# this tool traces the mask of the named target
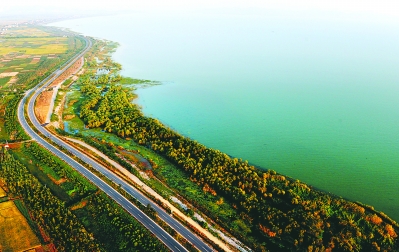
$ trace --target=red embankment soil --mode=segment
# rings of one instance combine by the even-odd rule
[[[39,95],[35,105],[35,112],[37,119],[38,117],[39,122],[43,124],[45,121],[47,117],[48,112],[50,107],[51,99],[53,94],[53,90],[49,90],[51,91],[44,91]]]
[[[58,85],[60,83],[64,81],[70,76],[76,73],[81,67],[83,63],[83,60],[80,59],[76,61],[75,64],[74,64],[62,74],[50,85],[50,87],[54,87]]]

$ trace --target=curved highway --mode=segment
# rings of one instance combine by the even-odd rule
[[[30,120],[35,128],[42,134],[47,137],[55,144],[64,148],[73,155],[90,165],[113,182],[121,186],[125,191],[138,200],[144,205],[150,204],[157,212],[159,217],[184,237],[200,251],[213,251],[213,249],[185,227],[133,187],[98,163],[90,158],[85,154],[64,142],[45,129],[38,121],[34,113],[34,104],[37,97],[45,88],[77,60],[84,55],[91,46],[91,41],[84,38],[86,42],[86,48],[79,54],[72,59],[61,69],[56,70],[55,72],[40,83],[34,88],[26,92],[18,107],[18,119],[26,132],[36,141],[54,154],[62,159],[74,168],[113,199],[131,214],[155,235],[172,251],[187,251],[184,247],[133,204],[109,185],[75,160],[46,141],[33,130],[29,125],[24,115],[24,107],[29,96],[34,93],[28,101],[27,112]]]

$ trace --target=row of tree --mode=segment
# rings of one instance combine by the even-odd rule
[[[377,224],[369,221],[375,213],[356,204],[318,191],[301,182],[286,177],[271,170],[260,170],[239,159],[230,157],[224,153],[207,147],[177,133],[163,125],[159,121],[144,116],[140,110],[131,102],[134,96],[130,91],[111,82],[107,84],[97,82],[96,76],[87,76],[80,89],[86,98],[79,109],[80,116],[88,127],[100,127],[108,132],[112,132],[122,137],[128,137],[166,157],[187,173],[191,179],[199,184],[210,188],[217,193],[225,197],[241,214],[242,218],[250,221],[254,227],[251,234],[259,238],[259,248],[283,251],[301,251],[315,248],[329,250],[336,248],[345,251],[376,250],[399,250],[399,245],[396,234],[398,230],[394,223],[384,222]]]
[[[23,130],[18,121],[17,114],[17,110],[18,104],[22,96],[18,95],[14,95],[8,102],[5,109],[4,121],[5,129],[8,135],[10,140],[25,140],[29,138]]]

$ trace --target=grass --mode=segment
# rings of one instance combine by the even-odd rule
[[[4,123],[4,121],[1,117],[0,119],[0,140],[9,140],[9,136],[5,128]]]
[[[13,77],[2,77],[4,78],[0,78],[0,88],[4,85],[8,83],[8,81]]]
[[[72,79],[68,79],[64,81],[66,82],[63,83],[63,86],[68,86],[72,81]]]
[[[190,202],[195,202],[197,206],[201,206],[209,211],[217,214],[221,220],[225,223],[230,223],[240,219],[236,217],[238,216],[235,210],[228,204],[222,200],[220,196],[214,196],[209,193],[204,193],[201,187],[189,180],[186,174],[177,168],[173,165],[164,160],[160,159],[161,162],[158,169],[153,172],[172,188],[176,190]]]
[[[123,76],[121,81],[118,83],[123,84],[148,84],[153,83],[153,81],[141,79],[136,79],[129,77],[125,77]]]
[[[6,202],[0,203],[0,235],[0,245],[1,251],[24,251],[37,246],[41,245],[39,240],[31,229],[27,221],[12,201],[8,201]]]
[[[11,95],[6,95],[3,99],[3,95],[0,93],[1,98],[0,101],[0,140],[9,140],[9,136],[5,128],[4,121],[4,117],[5,110],[7,106],[8,101],[12,99],[15,96]]]

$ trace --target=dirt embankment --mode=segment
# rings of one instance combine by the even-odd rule
[[[43,91],[38,97],[36,101],[35,108],[35,112],[36,116],[41,124],[45,123],[49,110],[51,99],[53,95],[54,90],[50,90],[48,91]]]
[[[52,83],[47,90],[48,91],[44,91],[39,95],[35,105],[35,113],[40,123],[45,123],[47,119],[49,114],[51,115],[52,111],[49,111],[52,103],[52,99],[55,98],[54,91],[54,90],[58,90],[57,86],[58,86],[62,83],[72,75],[76,74],[83,65],[83,60],[82,58],[78,60]]]

